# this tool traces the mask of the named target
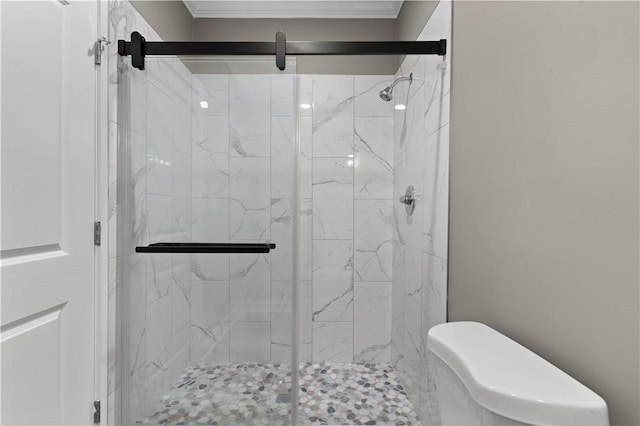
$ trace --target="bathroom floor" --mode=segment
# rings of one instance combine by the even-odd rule
[[[289,392],[291,380],[289,366],[284,364],[266,364],[247,363],[239,364],[196,365],[187,368],[161,401],[155,413],[143,422],[150,424],[183,424],[206,425],[228,424],[284,425],[290,423],[290,409]],[[387,364],[353,364],[321,363],[301,365],[299,375],[299,424],[352,425],[419,425],[415,412],[391,366]]]

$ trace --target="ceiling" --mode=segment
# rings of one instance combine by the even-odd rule
[[[338,18],[361,19],[392,19],[396,18],[404,0],[365,0],[355,1],[345,0],[341,1],[325,0],[287,0],[283,1],[255,0],[235,0],[231,1],[217,0],[182,0],[194,18]]]

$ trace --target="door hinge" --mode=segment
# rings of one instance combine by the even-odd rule
[[[94,222],[94,245],[99,246],[101,245],[101,223],[101,221]]]
[[[94,416],[93,421],[94,419],[94,424],[100,424],[101,422],[101,401],[99,400],[95,400],[93,404],[94,406]]]
[[[94,47],[94,63],[97,65],[101,65],[102,61],[102,54],[105,48],[105,46],[110,44],[112,43],[108,40],[107,40],[105,36],[101,37],[95,42]]]

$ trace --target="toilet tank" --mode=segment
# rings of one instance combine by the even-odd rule
[[[428,331],[427,346],[434,366],[438,403],[443,426],[456,425],[555,425],[605,426],[609,425],[607,405],[601,397],[556,367],[523,346],[483,324],[475,322],[453,322],[437,325]]]

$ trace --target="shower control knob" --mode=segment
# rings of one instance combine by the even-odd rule
[[[399,198],[400,203],[405,204],[405,209],[408,215],[410,215],[414,212],[415,208],[416,201],[415,192],[415,188],[411,185],[409,185],[406,190],[405,194]]]
[[[410,205],[414,204],[415,200],[413,197],[405,195],[404,195],[399,198],[401,203],[406,205]]]

